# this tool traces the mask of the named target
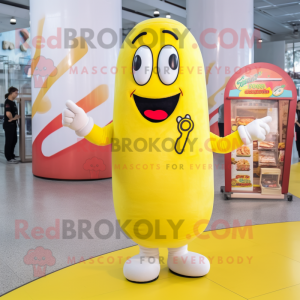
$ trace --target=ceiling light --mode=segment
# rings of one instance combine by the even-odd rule
[[[155,9],[154,13],[154,17],[159,17],[160,13],[159,13],[158,9]]]
[[[262,39],[258,39],[258,42],[261,43],[264,41]]]
[[[171,19],[171,16],[169,12],[166,16],[166,18]]]
[[[10,24],[12,25],[16,25],[16,20],[13,16],[10,20]]]

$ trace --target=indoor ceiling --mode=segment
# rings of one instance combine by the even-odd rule
[[[29,0],[22,0],[6,1],[2,1],[0,0],[0,32],[4,32],[9,31],[16,29],[22,28],[26,28],[30,26],[29,21]],[[17,25],[11,25],[10,22],[11,17],[15,17],[17,21]]]
[[[267,33],[272,36],[271,40],[284,40],[289,39],[298,38],[298,29],[300,30],[300,1],[286,0],[254,0],[254,22],[256,27]]]
[[[4,32],[14,30],[20,28],[26,28],[30,26],[29,21],[29,16],[28,19],[17,18],[17,24],[15,25],[11,25],[10,22],[11,16],[4,14],[0,13],[0,32]]]
[[[300,33],[300,1],[286,0],[254,0],[254,27],[262,31],[264,36],[267,40],[281,40],[298,39],[298,27]],[[157,8],[160,12],[160,16],[164,17],[167,13],[171,14],[172,18],[186,24],[186,0],[136,0],[122,0],[123,32],[125,36],[135,24],[148,18],[153,16],[153,11]],[[10,12],[0,12],[0,32],[6,31],[29,26],[29,19],[16,16],[17,18],[17,26],[9,25],[10,16]],[[10,5],[12,8],[23,11],[29,9],[30,0],[14,0],[4,1],[0,0],[0,3]],[[203,0],[194,0],[197,1],[205,1]]]
[[[165,17],[167,14],[171,14],[172,19],[176,20],[186,25],[186,0],[170,0],[166,1],[152,0],[153,1],[145,0],[122,0],[122,9],[123,21],[122,19],[123,27],[123,34],[126,35],[137,23],[150,17],[153,17],[153,13],[155,9],[158,9],[161,17]]]
[[[5,1],[0,1],[0,3],[4,3],[5,4],[7,3],[8,5],[11,4],[22,7],[22,6],[29,7],[29,4],[30,0],[11,0],[13,1],[7,0],[8,1],[3,0]]]

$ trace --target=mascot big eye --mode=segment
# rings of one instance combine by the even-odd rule
[[[209,260],[201,254],[188,251],[188,243],[202,233],[207,225],[199,220],[209,220],[212,214],[214,195],[213,152],[227,153],[254,140],[263,140],[270,129],[267,123],[270,117],[254,121],[246,126],[240,126],[237,131],[223,139],[209,132],[209,119],[204,66],[199,47],[193,47],[197,42],[190,32],[185,35],[187,28],[182,24],[173,20],[156,18],[138,23],[129,34],[120,51],[117,64],[118,71],[115,81],[115,92],[113,122],[102,128],[94,124],[93,119],[74,103],[68,99],[63,115],[63,125],[75,130],[77,135],[85,138],[96,145],[107,145],[113,142],[112,161],[112,180],[114,204],[117,218],[121,226],[126,224],[126,233],[140,246],[140,253],[129,260],[124,266],[124,275],[131,282],[149,282],[158,278],[160,270],[159,255],[159,248],[168,248],[168,267],[174,273],[182,276],[197,277],[206,275],[210,268]]]

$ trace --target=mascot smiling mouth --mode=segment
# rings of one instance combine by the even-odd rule
[[[179,92],[179,94],[169,97],[156,99],[148,98],[141,97],[134,94],[133,95],[134,100],[138,109],[144,118],[151,122],[161,122],[165,120],[172,114],[176,107],[179,100],[180,94]]]

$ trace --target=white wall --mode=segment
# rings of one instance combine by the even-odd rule
[[[261,48],[257,48],[257,46],[255,46],[254,51],[254,62],[265,62],[273,64],[278,66],[283,69],[284,69],[285,63],[285,41],[277,41],[273,42],[265,42],[261,43]]]

